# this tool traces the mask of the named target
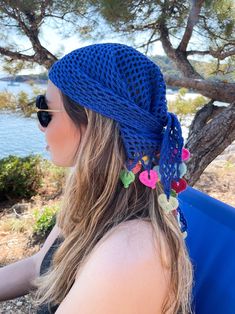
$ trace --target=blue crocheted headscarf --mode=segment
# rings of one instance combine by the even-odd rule
[[[91,45],[73,51],[54,63],[49,72],[49,79],[66,95],[79,104],[95,111],[118,122],[127,157],[126,166],[129,171],[141,160],[144,168],[150,171],[157,158],[157,153],[160,153],[159,170],[164,191],[169,200],[171,188],[171,182],[180,179],[179,166],[182,161],[181,157],[183,142],[181,127],[176,115],[167,111],[166,90],[164,79],[159,67],[145,56],[131,47],[121,44],[108,43]],[[149,162],[143,162],[142,156],[148,156]]]

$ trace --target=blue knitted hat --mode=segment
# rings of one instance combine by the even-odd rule
[[[182,162],[182,156],[183,140],[180,123],[175,115],[167,111],[165,82],[159,67],[145,56],[131,47],[120,44],[108,43],[87,46],[73,51],[54,63],[49,72],[49,79],[67,96],[81,105],[118,122],[127,157],[126,167],[129,172],[139,163],[150,174],[152,168],[157,165],[163,188],[168,201],[171,193],[171,182],[180,180],[180,166]]]

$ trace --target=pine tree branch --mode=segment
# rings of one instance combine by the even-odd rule
[[[235,49],[234,49],[227,51],[220,51],[223,49],[218,49],[220,50],[208,50],[204,51],[194,50],[187,51],[187,56],[192,55],[210,55],[220,60],[223,60],[228,57],[231,56],[235,55]]]
[[[17,52],[8,50],[8,49],[1,47],[0,48],[0,54],[1,54],[8,57],[12,58],[14,60],[19,60],[33,62],[35,61],[35,59],[34,55],[27,55]]]
[[[192,36],[192,32],[193,34],[194,27],[197,23],[199,18],[199,14],[201,10],[201,8],[205,0],[194,0],[193,2],[192,0],[192,5],[187,22],[187,24],[181,41],[177,49],[180,51],[186,51],[188,44]]]

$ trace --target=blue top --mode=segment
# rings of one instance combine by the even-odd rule
[[[180,205],[188,222],[188,235],[186,239],[186,244],[188,248],[190,257],[194,267],[194,278],[195,284],[193,290],[193,307],[196,314],[207,314],[211,313],[216,314],[235,314],[235,252],[234,248],[235,238],[235,208],[205,194],[193,188],[189,187],[185,191],[179,194]]]

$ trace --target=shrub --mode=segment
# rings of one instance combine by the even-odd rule
[[[36,112],[35,111],[34,101],[33,101],[29,99],[29,95],[26,92],[22,91],[18,93],[17,98],[18,106],[22,111],[26,117],[30,117],[32,113]]]
[[[191,99],[186,99],[181,95],[184,94],[185,96],[185,90],[181,89],[181,94],[179,93],[174,101],[169,101],[168,105],[169,111],[173,112],[178,115],[181,115],[194,114],[201,108],[209,101],[206,97],[200,96],[195,97],[197,98]]]
[[[183,87],[184,88],[180,88],[178,92],[180,96],[184,97],[187,92],[188,94],[188,89]]]
[[[0,160],[0,200],[24,198],[28,199],[35,195],[41,185],[42,175],[40,164],[43,158],[38,155],[30,155],[26,157],[19,157],[11,155],[7,157]]]
[[[4,92],[0,92],[0,110],[10,110],[15,111],[17,107],[17,103],[16,98],[13,94],[7,91],[2,91]]]
[[[28,232],[29,228],[29,225],[31,225],[31,221],[23,216],[22,217],[21,219],[17,218],[11,217],[3,219],[0,222],[0,230],[3,232],[7,232],[7,233],[11,232],[15,232],[20,233]]]
[[[69,170],[69,169],[63,167],[59,167],[55,165],[50,161],[45,159],[42,164],[42,165],[41,169],[44,175],[43,176],[42,185],[40,191],[39,191],[41,195],[57,195],[62,193],[63,188],[65,184],[65,181],[66,175]]]
[[[56,213],[58,210],[58,206],[56,205],[52,205],[54,206],[47,206],[41,211],[40,212],[37,208],[33,213],[36,221],[33,229],[34,237],[39,238],[44,238],[47,236],[54,226],[56,221]]]

